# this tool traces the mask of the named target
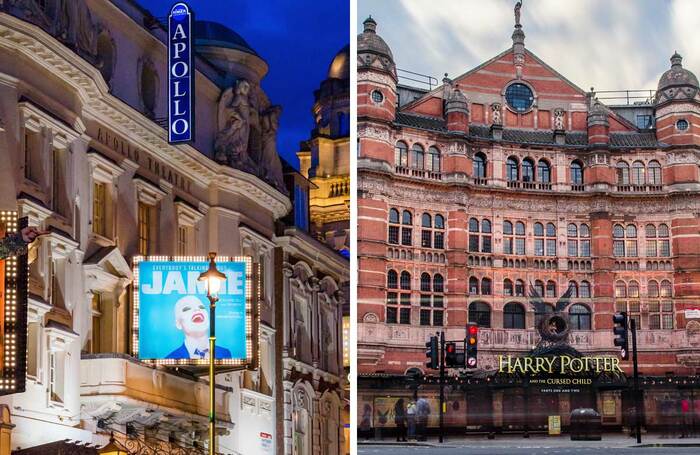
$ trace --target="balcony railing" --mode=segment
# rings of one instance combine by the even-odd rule
[[[482,186],[488,185],[488,179],[486,178],[475,177],[474,179],[473,177],[473,183],[476,185],[484,185]]]
[[[349,195],[350,191],[350,183],[349,180],[347,180],[330,184],[329,197],[338,197],[342,196]]]
[[[395,172],[400,175],[424,179],[435,180],[442,180],[442,173],[423,169],[420,169],[403,166],[395,166]]]
[[[654,185],[644,184],[640,185],[630,184],[621,184],[623,185],[617,184],[617,192],[661,192],[664,186],[660,185]]]
[[[581,184],[572,184],[571,187],[571,191],[581,192],[585,191],[585,185]]]

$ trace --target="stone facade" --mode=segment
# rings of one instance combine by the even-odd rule
[[[686,318],[686,311],[700,306],[700,142],[695,132],[700,123],[696,78],[682,67],[679,55],[672,57],[672,76],[663,76],[657,97],[643,105],[657,128],[643,131],[590,92],[581,90],[525,48],[522,25],[516,24],[511,49],[429,91],[414,90],[418,97],[408,102],[397,103],[397,75],[390,49],[376,32],[377,22],[370,17],[358,39],[358,359],[359,379],[358,424],[365,429],[379,426],[374,400],[386,394],[410,395],[405,386],[406,373],[436,374],[425,367],[425,341],[436,331],[445,330],[447,339],[464,339],[467,321],[480,323],[479,372],[496,369],[498,354],[524,355],[540,340],[534,327],[536,316],[526,297],[532,284],[551,305],[570,287],[576,288],[568,316],[574,327],[570,340],[581,353],[617,355],[619,349],[613,346],[612,314],[625,310],[639,322],[640,372],[650,378],[670,374],[683,378],[698,374],[699,320]],[[448,426],[473,428],[489,424],[507,430],[508,410],[516,400],[522,407],[523,392],[486,391],[471,401],[459,392],[450,395],[458,412],[448,412]],[[541,396],[531,397],[542,409],[553,406],[565,411],[584,404],[602,408],[604,400],[615,402],[606,424],[623,426],[630,404],[618,391],[579,400],[567,396],[552,404]],[[651,390],[646,392],[647,424],[659,423],[657,408],[664,399]],[[469,421],[470,410],[488,416],[489,423]],[[624,372],[631,374],[631,362],[622,362]],[[403,94],[412,88],[400,85]]]
[[[0,155],[0,209],[19,211],[31,224],[51,232],[33,243],[30,250],[28,372],[26,392],[0,398],[12,416],[12,447],[24,449],[64,439],[103,446],[113,431],[126,442],[199,453],[206,447],[209,386],[197,370],[148,365],[132,357],[132,257],[143,254],[202,256],[212,250],[223,256],[249,255],[261,266],[259,303],[259,368],[255,371],[222,370],[217,376],[216,402],[219,451],[226,453],[341,453],[343,393],[339,384],[342,339],[339,296],[333,291],[347,280],[347,262],[307,235],[280,222],[293,206],[281,179],[281,166],[273,144],[278,110],[259,86],[268,66],[236,33],[216,23],[198,23],[196,68],[197,130],[195,143],[169,145],[163,120],[167,115],[166,30],[134,2],[90,0],[72,2],[20,0],[0,2]],[[289,416],[293,411],[284,407],[285,381],[298,381],[283,358],[289,357],[288,301],[283,278],[288,262],[300,268],[299,248],[319,281],[307,280],[298,304],[324,319],[325,350],[298,361],[309,368],[308,381],[324,393],[306,395],[315,431],[313,443],[293,451]],[[236,82],[246,80],[249,108],[248,141],[234,152],[218,140],[222,132],[217,120],[236,104],[225,102]],[[224,152],[220,163],[214,152]]]

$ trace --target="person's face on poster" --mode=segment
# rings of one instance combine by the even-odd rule
[[[209,335],[209,316],[205,305],[197,296],[185,296],[177,301],[175,308],[175,322],[177,329],[183,331],[185,337],[198,338]]]

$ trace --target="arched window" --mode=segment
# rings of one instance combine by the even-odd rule
[[[579,292],[579,297],[582,298],[591,298],[591,287],[589,282],[587,281],[582,281],[580,285]]]
[[[424,292],[430,292],[431,290],[431,278],[429,274],[427,273],[423,273],[421,274],[420,285],[420,290]]]
[[[661,297],[672,297],[672,287],[671,282],[667,280],[663,280],[661,283],[660,292]]]
[[[503,312],[503,327],[506,329],[525,329],[525,312],[523,306],[518,303],[513,302],[505,305]]]
[[[425,212],[422,216],[422,227],[431,228],[432,226],[432,218],[430,214],[426,213]]]
[[[411,288],[411,277],[409,272],[406,271],[402,271],[400,277],[400,285],[402,290],[410,290]]]
[[[535,181],[534,168],[534,162],[529,158],[525,158],[522,163],[522,180],[525,182],[531,182]]]
[[[633,185],[644,185],[646,181],[645,174],[645,167],[643,162],[639,161],[635,161],[632,166],[632,170],[631,181]]]
[[[570,237],[578,237],[578,229],[575,223],[569,223],[567,227],[567,236]]]
[[[469,291],[470,295],[479,295],[479,282],[478,278],[474,277],[470,277],[469,282]]]
[[[538,163],[538,180],[543,183],[551,183],[550,167],[548,162],[544,159],[540,159]]]
[[[536,324],[540,322],[542,318],[542,317],[547,315],[548,314],[553,314],[555,310],[553,305],[548,303],[546,303],[543,307],[544,312],[543,313],[539,312],[536,312],[535,315]]]
[[[387,287],[391,289],[397,289],[398,287],[398,276],[397,272],[393,270],[389,270],[387,273]]]
[[[544,236],[544,227],[542,223],[537,222],[537,223],[534,224],[534,235],[537,236]]]
[[[568,285],[568,289],[571,290],[570,298],[575,298],[579,297],[579,293],[578,284],[574,281],[570,281]]]
[[[649,162],[647,180],[648,178],[648,184],[653,185],[661,185],[662,183],[661,164],[657,161],[654,160]]]
[[[519,180],[519,169],[518,162],[517,158],[513,157],[509,157],[506,162],[507,180],[510,181],[515,181]]]
[[[477,219],[473,218],[472,217],[469,221],[469,231],[472,232],[479,232],[479,223]]]
[[[624,228],[622,225],[616,224],[613,229],[613,237],[616,238],[623,238],[624,236]]]
[[[576,160],[571,162],[570,167],[570,177],[572,185],[583,185],[584,180],[583,179],[583,166],[580,161]]]
[[[658,236],[663,238],[668,237],[669,237],[669,230],[667,225],[665,224],[661,224],[658,228]]]
[[[491,312],[490,308],[487,303],[479,302],[472,302],[469,306],[468,310],[468,314],[469,322],[477,324],[480,328],[489,328],[491,320]]]
[[[630,224],[630,225],[627,226],[626,231],[626,237],[631,238],[636,238],[637,236],[637,230],[635,225]]]
[[[513,233],[513,224],[509,221],[505,220],[503,226],[503,233],[506,235],[512,235]]]
[[[503,294],[506,296],[513,296],[514,289],[513,286],[513,282],[509,279],[505,279],[503,283],[503,290],[504,288]]]
[[[418,169],[424,169],[424,150],[421,145],[416,143],[412,146],[412,150],[411,167]]]
[[[434,227],[438,229],[444,229],[444,218],[442,215],[438,214],[435,217],[435,223]]]
[[[652,224],[647,224],[645,227],[645,236],[648,238],[655,238],[656,236],[656,226]]]
[[[548,223],[546,227],[546,233],[547,237],[552,237],[556,236],[556,226],[552,223]]]
[[[647,287],[647,294],[649,298],[658,298],[659,296],[659,285],[657,281],[653,280],[652,280],[648,282]]]
[[[105,81],[109,84],[110,83],[115,65],[115,48],[111,38],[107,32],[101,32],[97,39],[97,54],[101,62],[102,66],[100,67],[100,71]]]
[[[435,274],[433,278],[433,291],[441,293],[444,292],[444,280],[442,275],[440,274]]]
[[[491,222],[487,219],[483,219],[481,225],[481,232],[484,233],[491,233]]]
[[[402,224],[405,225],[411,225],[412,223],[412,214],[408,210],[404,210],[402,214]]]
[[[637,281],[630,281],[627,288],[627,296],[630,298],[639,298],[640,296],[639,289],[639,285]]]
[[[630,173],[629,164],[624,161],[619,161],[616,166],[617,172],[617,181],[619,185],[628,185],[630,181]]]
[[[544,292],[544,285],[543,281],[539,280],[536,280],[534,286],[534,288],[537,293],[540,297],[544,297],[545,293]]]
[[[426,169],[433,172],[441,172],[441,165],[440,152],[438,148],[434,146],[430,146],[428,152],[428,157],[426,163]]]
[[[397,166],[408,167],[408,148],[406,143],[402,141],[397,141],[395,148],[395,162]]]
[[[523,280],[519,279],[517,279],[515,285],[515,295],[520,297],[525,296],[525,285]]]
[[[486,178],[486,163],[487,165],[486,157],[483,153],[477,152],[474,156],[473,161],[474,171],[474,177],[479,178]]]
[[[546,289],[546,297],[551,298],[557,297],[556,296],[556,284],[554,281],[550,280],[547,282]]]
[[[581,304],[575,304],[570,307],[569,312],[569,317],[571,326],[573,330],[591,330],[591,313],[589,309],[585,306]]]
[[[393,244],[399,244],[400,231],[399,220],[399,211],[392,207],[389,211],[388,241],[388,243]]]
[[[626,298],[627,296],[627,291],[626,284],[622,281],[620,280],[616,282],[615,287],[615,297],[618,298]]]
[[[401,244],[408,246],[412,245],[412,214],[407,210],[403,210],[401,217]],[[398,231],[399,227],[397,225],[396,230],[396,234],[398,237]],[[391,231],[392,227],[390,225],[390,240],[391,238]]]
[[[492,292],[491,281],[489,278],[483,278],[481,282],[481,295],[491,295]]]
[[[580,236],[586,238],[590,237],[590,230],[588,226],[589,225],[583,224],[580,227]]]

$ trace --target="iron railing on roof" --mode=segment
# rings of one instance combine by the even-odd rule
[[[397,68],[397,75],[399,79],[399,83],[403,83],[406,85],[413,85],[415,84],[406,83],[406,81],[419,84],[419,88],[426,88],[426,85],[428,90],[432,90],[433,88],[438,86],[438,80],[434,77],[427,75],[403,69]]]
[[[654,90],[613,90],[609,91],[596,91],[595,94],[598,99],[607,105],[618,105],[628,106],[653,104],[656,91]]]

